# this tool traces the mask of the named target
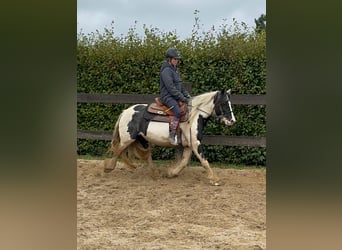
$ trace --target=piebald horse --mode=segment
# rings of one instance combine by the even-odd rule
[[[115,125],[110,149],[113,153],[113,157],[104,161],[104,171],[107,173],[114,169],[119,157],[130,167],[135,168],[132,161],[132,157],[147,161],[149,168],[155,173],[152,160],[151,144],[163,147],[177,147],[170,144],[169,139],[169,122],[154,121],[150,116],[147,120],[146,116],[148,104],[136,104],[124,110],[119,117]],[[187,120],[180,123],[179,127],[181,140],[181,145],[183,148],[182,155],[174,165],[168,167],[167,173],[168,177],[176,177],[187,165],[193,152],[199,160],[202,166],[205,168],[210,184],[215,185],[220,185],[221,183],[219,179],[211,168],[208,161],[204,158],[203,149],[201,143],[203,130],[207,120],[211,117],[216,117],[221,122],[227,126],[233,125],[236,121],[232,108],[230,100],[230,90],[227,91],[223,90],[204,93],[193,97],[189,103],[188,108],[189,111]]]

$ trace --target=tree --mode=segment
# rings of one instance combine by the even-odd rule
[[[261,14],[261,15],[258,19],[254,19],[256,26],[255,30],[260,33],[262,31],[266,31],[266,16],[265,14]]]

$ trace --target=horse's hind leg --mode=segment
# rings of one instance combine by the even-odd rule
[[[153,162],[152,158],[152,154],[151,150],[148,151],[147,160],[148,166],[151,172],[151,176],[153,180],[156,180],[160,175],[159,171],[155,168]]]
[[[108,173],[114,170],[115,169],[118,156],[114,156],[110,159],[105,159],[104,162],[104,172],[107,173]]]
[[[147,161],[148,167],[150,170],[152,179],[157,179],[157,178],[159,175],[159,173],[155,167],[154,168],[152,157],[152,150],[149,144],[146,140],[142,138],[138,138],[138,142],[137,140],[134,145],[136,156],[137,157],[142,160]]]
[[[159,173],[154,167],[152,157],[152,150],[149,144],[145,139],[141,138],[138,137],[138,140],[129,145],[128,149],[127,147],[128,159],[125,154],[121,155],[125,163],[129,163],[131,168],[137,168],[128,160],[134,157],[141,160],[146,161],[151,172],[151,175],[154,180],[158,177]]]
[[[126,165],[127,166],[131,169],[136,169],[137,166],[131,161],[131,157],[132,158],[130,154],[132,153],[128,151],[130,150],[129,149],[132,144],[127,148],[126,148],[124,152],[120,153],[122,154],[120,155],[122,160]]]
[[[124,145],[120,144],[116,146],[112,146],[111,151],[113,151],[113,157],[110,159],[105,159],[104,164],[104,172],[107,173],[108,173],[114,170],[116,166],[118,158],[119,158],[122,153],[126,153],[123,151],[134,141],[129,141],[131,142],[126,142]]]
[[[172,177],[176,176],[185,168],[189,161],[191,156],[192,152],[191,148],[187,147],[186,146],[183,150],[183,152],[179,161],[177,161],[175,165],[171,167],[168,168],[168,177]]]

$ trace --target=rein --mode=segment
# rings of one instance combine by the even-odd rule
[[[204,110],[199,107],[195,107],[191,105],[187,105],[190,107],[195,108],[197,108],[195,109],[203,112],[210,116],[212,114]]]
[[[189,107],[194,108],[205,113],[209,116],[211,116],[211,113],[208,112],[202,109],[201,108],[202,105],[206,103],[207,102],[203,102],[201,103],[197,106],[195,106],[188,104]],[[212,98],[208,101],[210,101],[214,98]]]

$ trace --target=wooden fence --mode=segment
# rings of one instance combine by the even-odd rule
[[[95,103],[128,104],[145,103],[149,103],[153,102],[154,98],[158,96],[154,94],[100,94],[78,93],[77,96],[77,103]],[[203,138],[202,143],[206,145],[218,145],[237,146],[260,147],[266,147],[266,137],[248,136],[234,136],[212,135],[204,135]],[[266,95],[232,95],[231,100],[232,104],[245,105],[266,105]],[[77,139],[100,140],[106,140],[110,141],[112,138],[112,131],[99,131],[77,130]]]

